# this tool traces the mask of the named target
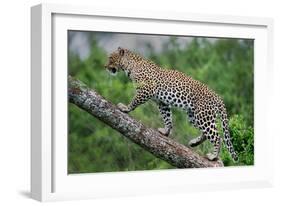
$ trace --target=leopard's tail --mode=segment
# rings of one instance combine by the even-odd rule
[[[222,127],[224,135],[224,142],[226,146],[234,161],[238,161],[238,156],[234,149],[231,139],[229,130],[227,112],[224,104],[222,100],[221,101],[219,105],[218,104],[218,109],[221,117]]]

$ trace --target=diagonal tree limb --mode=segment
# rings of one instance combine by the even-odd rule
[[[122,112],[113,104],[104,99],[104,98],[92,89],[89,88],[81,82],[69,76],[68,81],[69,82],[68,93],[69,101],[94,116],[122,134],[129,139],[154,155],[159,158],[178,168],[191,168],[214,167],[222,167],[223,163],[220,161],[210,161],[206,158],[201,156],[185,146],[176,142],[172,138],[166,137],[162,135],[154,129],[148,128],[138,121],[129,116],[129,115]]]

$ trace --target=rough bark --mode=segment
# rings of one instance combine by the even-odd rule
[[[178,168],[192,168],[215,167],[222,167],[223,163],[220,161],[210,161],[206,158],[201,156],[187,147],[174,141],[171,137],[167,137],[152,129],[145,126],[140,122],[134,119],[127,114],[122,112],[113,104],[109,102],[92,89],[89,88],[81,82],[71,77],[68,78],[69,83],[68,92],[69,101],[94,116],[122,134],[123,135],[155,156]]]

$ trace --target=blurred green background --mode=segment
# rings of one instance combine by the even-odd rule
[[[225,39],[189,37],[177,37],[110,33],[98,32],[88,32],[68,31],[68,62],[69,74],[82,81],[87,85],[95,90],[108,100],[116,104],[120,102],[128,104],[134,95],[133,85],[123,72],[114,77],[110,76],[104,68],[108,55],[119,46],[130,49],[152,60],[163,67],[179,70],[206,84],[223,98],[226,105],[230,122],[230,131],[235,150],[239,153],[239,161],[235,164],[223,144],[220,156],[226,166],[243,165],[254,165],[254,136],[253,123],[254,119],[253,96],[253,69],[254,41],[243,39]],[[170,164],[155,157],[117,132],[73,104],[69,104],[68,119],[69,128],[68,145],[68,173],[80,173],[144,170],[174,168]],[[173,109],[173,131],[171,136],[177,141],[185,145],[193,138],[201,134],[187,120],[186,113],[178,109]],[[129,114],[149,127],[156,128],[164,126],[155,103],[149,101]],[[193,149],[203,155],[212,150],[212,145],[207,141]],[[220,120],[217,125],[220,127]]]

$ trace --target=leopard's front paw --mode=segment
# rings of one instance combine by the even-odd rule
[[[121,103],[118,103],[117,106],[118,107],[120,111],[127,113],[130,111],[128,107],[125,105]]]
[[[170,131],[168,131],[164,128],[158,128],[158,132],[165,136],[169,136]]]

